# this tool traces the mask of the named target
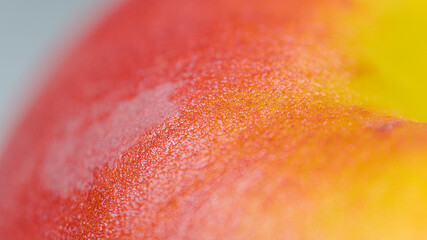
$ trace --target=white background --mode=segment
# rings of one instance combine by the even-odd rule
[[[24,110],[36,93],[36,89],[41,87],[42,83],[36,81],[38,75],[43,75],[42,71],[48,70],[49,63],[60,57],[60,52],[68,46],[73,44],[78,40],[78,36],[84,34],[96,21],[100,16],[104,15],[121,0],[0,0],[0,154],[16,123],[22,116]]]

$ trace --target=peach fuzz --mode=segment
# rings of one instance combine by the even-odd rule
[[[47,86],[20,125],[1,159],[0,178],[0,235],[8,239],[377,239],[419,239],[426,235],[427,223],[424,203],[427,198],[426,155],[427,125],[395,116],[359,100],[360,93],[351,86],[360,77],[355,69],[357,60],[344,46],[347,40],[336,37],[341,28],[334,23],[341,11],[351,11],[354,6],[347,1],[330,0],[298,1],[287,0],[251,1],[146,0],[126,2],[114,12],[79,45],[50,77]]]

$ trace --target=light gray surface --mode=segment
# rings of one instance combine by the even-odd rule
[[[34,95],[34,91],[40,84],[35,79],[37,75],[41,74],[40,69],[46,66],[46,61],[56,55],[56,51],[68,41],[78,35],[85,31],[88,25],[118,2],[120,0],[0,0],[0,153],[7,139],[21,115],[24,107]]]

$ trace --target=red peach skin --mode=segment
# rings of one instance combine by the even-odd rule
[[[0,182],[0,237],[6,239],[339,239],[339,230],[330,227],[325,219],[338,226],[349,219],[358,218],[356,213],[373,210],[349,204],[342,206],[327,203],[330,196],[342,196],[363,204],[363,195],[346,195],[347,189],[357,189],[359,181],[369,183],[368,179],[381,174],[390,165],[426,148],[427,125],[382,115],[363,108],[353,102],[343,83],[338,80],[348,76],[346,61],[329,42],[328,26],[318,14],[325,6],[342,4],[343,1],[241,0],[145,0],[126,2],[112,14],[87,38],[83,41],[51,76],[46,89],[34,104],[12,139],[1,159]]]

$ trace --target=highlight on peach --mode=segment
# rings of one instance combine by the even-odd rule
[[[427,233],[427,45],[427,0],[125,0],[110,12],[60,60],[58,65],[47,74],[41,92],[32,102],[0,157],[0,239],[6,239],[337,239],[427,239]]]

